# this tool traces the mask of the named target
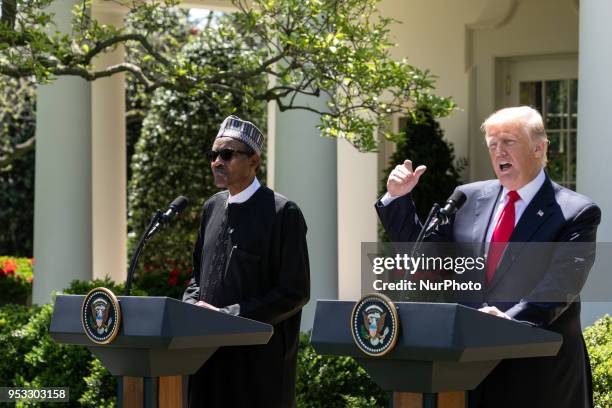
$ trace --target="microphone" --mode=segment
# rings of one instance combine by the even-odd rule
[[[448,199],[444,207],[440,208],[439,204],[434,203],[422,228],[417,238],[412,247],[411,256],[413,258],[420,248],[421,245],[425,238],[429,236],[439,225],[443,225],[449,222],[449,218],[458,210],[460,209],[465,202],[467,197],[464,193],[458,190],[455,190]],[[409,271],[407,269],[404,279],[408,278]]]
[[[162,225],[166,224],[175,216],[186,207],[188,202],[187,198],[183,196],[179,196],[172,202],[166,212],[162,213],[158,210],[149,224],[146,230],[142,236],[131,259],[124,292],[125,297],[130,295],[131,287],[136,268],[137,262],[144,247],[148,240],[157,232],[161,229]]]
[[[462,207],[466,200],[466,195],[459,190],[455,190],[452,194],[448,199],[444,207],[440,208],[434,216],[429,224],[430,225],[426,225],[426,234],[434,230],[440,225],[443,225],[448,223],[451,216]]]
[[[162,228],[162,226],[169,222],[179,213],[186,207],[188,203],[188,199],[183,196],[179,196],[174,199],[167,210],[159,215],[158,219],[154,225],[149,231],[146,236],[147,241],[149,239]]]

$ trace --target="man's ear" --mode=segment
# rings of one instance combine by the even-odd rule
[[[546,150],[547,141],[543,140],[545,141],[537,141],[534,145],[534,152],[538,155],[536,156],[541,157],[545,154],[544,153]]]
[[[256,154],[254,154],[249,158],[251,167],[252,167],[255,169],[257,169],[259,167],[260,163],[260,156]]]

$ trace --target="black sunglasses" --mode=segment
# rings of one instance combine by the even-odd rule
[[[230,161],[235,153],[242,154],[249,156],[251,154],[246,151],[237,150],[226,148],[218,151],[211,150],[206,153],[207,157],[210,162],[214,162],[219,156],[223,161]]]

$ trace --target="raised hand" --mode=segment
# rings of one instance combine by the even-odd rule
[[[405,160],[403,164],[400,164],[395,167],[390,174],[387,183],[387,190],[390,195],[395,197],[404,195],[410,193],[418,183],[420,177],[426,170],[426,166],[422,165],[418,166],[414,171],[411,160]]]

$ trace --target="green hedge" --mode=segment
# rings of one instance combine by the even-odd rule
[[[408,118],[401,130],[401,138],[396,139],[396,150],[389,158],[389,166],[384,171],[384,176],[381,182],[381,195],[385,193],[387,180],[389,175],[396,165],[403,164],[405,159],[413,160],[414,169],[423,164],[427,166],[427,170],[420,179],[413,191],[413,197],[418,215],[422,221],[426,218],[433,203],[437,202],[442,205],[460,182],[460,174],[467,164],[466,159],[456,159],[453,144],[445,139],[442,128],[430,111],[421,107],[417,112],[422,121],[418,123]]]
[[[85,347],[56,344],[48,333],[53,308],[50,304],[40,307],[29,307],[13,304],[8,304],[0,307],[0,386],[40,387],[45,386],[70,386],[71,406],[96,407],[112,407],[116,405],[116,380]],[[298,408],[386,407],[390,396],[374,384],[365,371],[350,357],[321,356],[314,351],[306,334],[301,334],[299,343],[296,391]],[[585,338],[592,364],[596,407],[604,408],[612,406],[612,317],[606,316],[584,331]],[[74,281],[65,293],[83,294],[98,286],[105,286],[120,295],[124,285],[116,285],[107,279],[88,282]],[[135,289],[136,294],[145,295],[141,289]]]
[[[605,408],[612,407],[612,317],[608,315],[597,321],[591,326],[584,330],[584,336],[591,363],[593,377],[594,397],[594,404],[596,408]]]
[[[53,309],[51,304],[40,307],[28,307],[21,305],[9,304],[0,307],[0,376],[3,386],[41,387],[46,386],[69,386],[71,405],[89,407],[111,407],[116,405],[116,380],[86,348],[81,346],[62,345],[55,343],[48,333]],[[331,357],[318,355],[310,345],[307,334],[302,334],[300,338],[296,391],[299,408],[330,407],[386,407],[386,394],[370,380],[367,374],[350,357]],[[107,279],[91,281],[73,281],[64,294],[84,294],[95,287],[103,286],[120,295],[125,286]],[[135,288],[134,295],[146,295],[142,289]]]
[[[386,407],[388,403],[388,395],[372,381],[364,369],[356,363],[355,359],[348,357],[326,356],[319,355],[310,344],[308,335],[302,333],[299,343],[296,386],[297,404],[298,408],[315,408],[324,407],[328,408],[361,407]]]
[[[17,258],[5,256],[0,256],[0,305],[9,303],[25,305],[31,303],[34,259],[28,258]],[[133,285],[132,294],[137,295],[166,296],[181,299],[186,286],[191,274],[191,269],[181,268],[174,264],[170,263],[167,268],[152,269],[143,274],[136,275]],[[68,289],[69,293],[84,294],[95,287],[102,286],[111,288],[119,294],[123,294],[123,284],[118,285],[108,278],[100,280],[90,281],[74,281]]]
[[[100,363],[85,347],[59,344],[52,339],[48,332],[53,311],[53,304],[30,307],[14,304],[8,304],[0,307],[0,372],[1,386],[36,387],[69,386],[71,406],[94,407],[116,406],[116,381]],[[103,284],[112,289],[123,289],[119,286],[114,287],[107,279],[106,281],[82,282],[75,281],[66,293],[85,293],[92,288]],[[22,403],[16,406],[29,406],[33,404]]]
[[[25,305],[31,297],[32,292],[33,270],[34,259],[28,258],[20,258],[5,256],[0,256],[0,304],[15,303]]]

